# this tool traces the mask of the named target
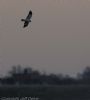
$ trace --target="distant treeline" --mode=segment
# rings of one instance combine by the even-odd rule
[[[31,85],[35,84],[42,85],[77,85],[81,84],[79,85],[83,84],[82,85],[86,84],[89,85],[90,83],[90,66],[87,66],[81,74],[79,73],[76,78],[70,77],[69,75],[63,76],[62,74],[58,74],[58,75],[52,73],[52,74],[47,75],[46,73],[42,73],[36,70],[34,70],[30,67],[21,68],[23,67],[19,65],[17,66],[13,66],[11,70],[10,70],[8,75],[2,78],[0,78],[0,81],[1,85]]]

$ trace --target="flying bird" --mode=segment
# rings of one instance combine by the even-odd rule
[[[30,9],[28,16],[27,15],[26,19],[21,19],[21,21],[24,21],[24,25],[23,28],[27,27],[31,21],[32,13],[32,11]]]

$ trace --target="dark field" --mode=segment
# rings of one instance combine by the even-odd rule
[[[81,86],[83,85],[75,86],[43,86],[37,85],[33,85],[31,86],[1,86],[0,89],[0,97],[20,97],[18,98],[25,97],[32,97],[39,98],[39,100],[90,100],[90,86]]]

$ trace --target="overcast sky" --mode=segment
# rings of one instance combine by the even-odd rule
[[[90,65],[90,0],[0,0],[0,73],[3,74],[10,70],[12,65],[16,65],[20,64],[23,66],[29,65],[30,66],[41,71],[45,71],[51,73],[61,73],[65,74],[74,75],[79,72],[80,72],[88,65]],[[30,9],[31,11],[32,9],[33,14],[30,25],[27,28],[23,29],[23,22],[21,22],[21,19],[26,17]]]

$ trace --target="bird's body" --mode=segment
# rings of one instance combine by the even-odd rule
[[[21,21],[24,21],[24,25],[23,28],[27,27],[30,22],[31,22],[32,12],[30,9],[28,16],[27,15],[26,19],[21,19]]]

